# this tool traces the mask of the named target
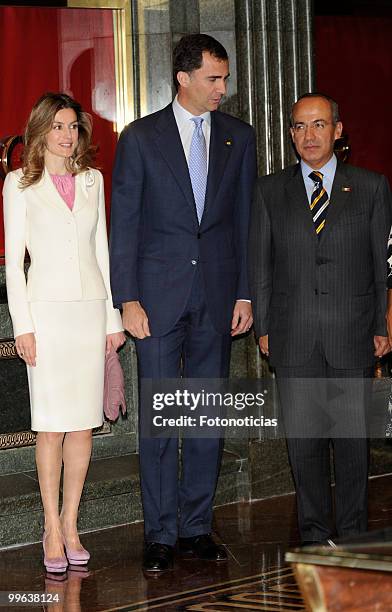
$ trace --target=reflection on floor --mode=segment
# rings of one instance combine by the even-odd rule
[[[284,563],[284,554],[287,549],[298,544],[298,534],[296,528],[294,496],[288,495],[251,503],[240,503],[218,508],[215,513],[215,534],[226,545],[230,561],[226,564],[203,563],[193,560],[176,559],[175,570],[157,578],[145,578],[140,568],[143,529],[141,523],[88,534],[83,537],[83,542],[93,555],[88,568],[70,567],[62,582],[44,574],[42,564],[42,552],[40,544],[0,552],[0,603],[9,611],[47,609],[53,612],[141,611],[154,610],[161,612],[188,611],[218,612],[264,610],[304,610],[303,603],[290,570]],[[369,493],[370,505],[369,528],[373,530],[392,525],[392,475],[371,479]],[[6,607],[6,592],[41,592],[41,602],[33,606]],[[47,600],[60,595],[63,603],[49,606],[42,603],[45,592]]]

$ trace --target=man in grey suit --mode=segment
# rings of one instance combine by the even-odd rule
[[[367,529],[367,488],[368,454],[364,408],[369,387],[364,381],[372,376],[375,356],[379,357],[390,351],[385,321],[386,299],[386,245],[391,222],[391,194],[385,177],[363,169],[342,164],[334,155],[334,142],[343,133],[337,105],[330,97],[319,94],[305,94],[292,106],[291,135],[301,162],[271,175],[259,178],[256,188],[251,223],[249,259],[250,267],[250,285],[256,333],[262,353],[269,355],[270,363],[276,370],[290,461],[296,486],[299,528],[303,544],[327,542],[336,534],[340,537],[359,533]],[[332,500],[329,474],[330,440],[326,432],[336,416],[346,413],[356,434],[331,436],[334,450],[335,474],[335,526],[332,517]],[[319,380],[339,379],[358,379],[351,391],[339,400],[332,392],[333,402],[323,405]],[[336,413],[329,412],[330,406],[335,402]],[[303,381],[314,379],[308,386]]]

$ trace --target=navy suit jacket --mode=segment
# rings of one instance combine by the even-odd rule
[[[162,110],[134,122],[125,128],[118,143],[114,168],[111,213],[111,279],[114,304],[119,304],[138,299],[147,313],[152,336],[161,336],[170,331],[185,309],[197,268],[201,271],[209,314],[216,330],[222,334],[230,332],[233,309],[236,300],[249,298],[247,271],[247,245],[250,204],[256,175],[255,135],[253,128],[240,120],[218,111],[211,113],[211,127],[208,180],[204,213],[199,227],[187,163],[171,104]]]

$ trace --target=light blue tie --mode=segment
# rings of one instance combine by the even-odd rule
[[[191,120],[195,125],[194,131],[192,136],[188,164],[191,181],[196,207],[197,216],[200,225],[204,209],[207,180],[207,154],[206,143],[202,128],[203,117],[192,117]]]

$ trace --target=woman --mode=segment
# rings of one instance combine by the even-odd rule
[[[36,461],[45,521],[43,544],[45,565],[48,571],[65,571],[68,563],[87,563],[89,555],[80,542],[77,530],[78,507],[91,455],[93,429],[103,423],[103,391],[105,351],[115,350],[124,342],[120,314],[112,306],[109,280],[103,180],[100,171],[90,168],[92,154],[90,118],[76,101],[63,93],[47,93],[40,98],[33,108],[26,128],[23,168],[7,174],[3,190],[6,250],[6,277],[9,308],[13,324],[16,350],[27,365],[33,431],[37,431],[36,446]],[[62,464],[64,464],[62,509],[59,515],[59,489]],[[25,248],[29,251],[31,262],[26,283],[24,271]]]

